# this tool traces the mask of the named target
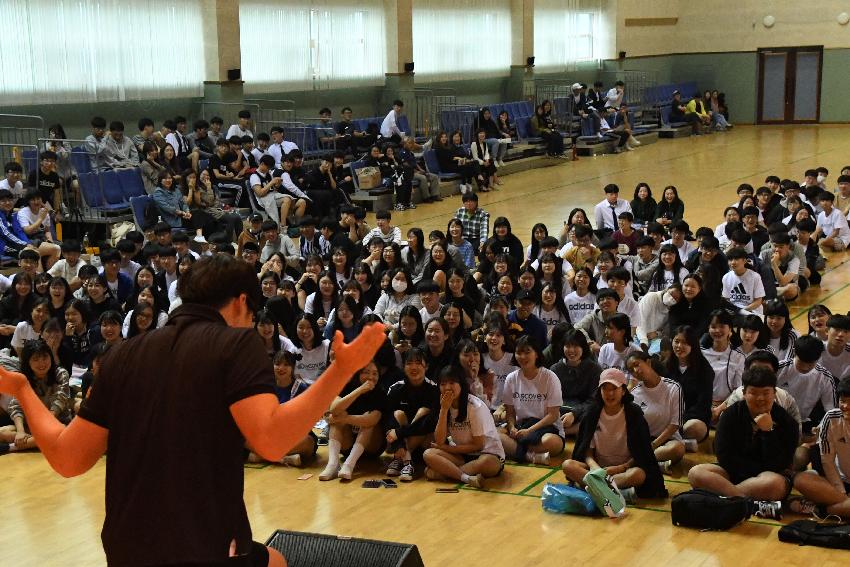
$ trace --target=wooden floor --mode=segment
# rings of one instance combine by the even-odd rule
[[[246,468],[245,499],[257,541],[279,528],[380,539],[418,544],[426,566],[485,565],[495,567],[625,564],[642,565],[758,565],[767,557],[784,565],[847,565],[848,553],[779,543],[776,522],[750,521],[727,533],[702,533],[670,526],[669,501],[644,501],[620,521],[552,515],[542,511],[539,498],[544,482],[564,480],[556,468],[508,464],[502,477],[491,481],[486,492],[466,488],[455,494],[435,494],[436,484],[422,480],[394,489],[362,489],[363,478],[381,478],[376,463],[350,483],[318,483],[317,476],[326,458],[322,447],[317,465],[303,470],[271,466]],[[507,177],[500,191],[481,195],[481,203],[492,216],[509,216],[515,233],[527,244],[532,224],[542,221],[555,233],[572,207],[579,206],[588,211],[603,197],[602,186],[616,182],[629,199],[637,182],[647,181],[657,194],[669,183],[677,186],[686,205],[686,218],[693,228],[719,224],[723,208],[735,200],[735,188],[743,181],[758,186],[768,174],[801,179],[805,169],[823,165],[830,169],[830,187],[850,155],[850,126],[739,127],[726,134],[663,141],[627,154],[595,157]],[[39,454],[17,454],[0,457],[0,518],[0,566],[104,565],[99,535],[103,517],[104,460],[83,477],[65,481],[53,473]],[[822,286],[807,292],[794,309],[796,327],[805,329],[805,307],[821,300],[836,312],[850,309],[850,271],[845,254],[830,258]],[[404,231],[413,226],[444,229],[448,218],[460,204],[459,196],[440,203],[393,215]],[[688,489],[683,470],[710,455],[688,455],[677,475],[666,480],[672,494]],[[296,480],[305,471],[315,475],[307,481]]]

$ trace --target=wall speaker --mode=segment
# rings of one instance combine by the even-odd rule
[[[229,69],[227,72],[227,78],[229,81],[233,81],[240,80],[241,78],[241,71],[240,67],[235,69]]]
[[[289,567],[425,567],[415,545],[395,543],[382,541],[351,538],[329,535],[278,530],[267,540],[266,545],[281,552],[287,560]]]
[[[527,57],[527,66],[529,67],[533,67],[535,63],[535,58],[534,56],[531,56]]]
[[[414,70],[414,62],[406,62],[404,65],[404,71],[407,73],[412,73]]]
[[[618,55],[619,57],[619,59],[625,59],[626,57],[626,51],[620,51]]]

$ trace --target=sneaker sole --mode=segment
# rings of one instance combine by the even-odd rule
[[[413,481],[413,477],[409,475],[400,475],[399,478],[400,481],[405,482],[409,482]]]
[[[396,477],[400,476],[400,471],[394,470],[395,469],[391,469],[386,471],[386,475],[390,477]]]

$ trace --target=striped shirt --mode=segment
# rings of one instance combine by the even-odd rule
[[[846,492],[844,483],[850,480],[850,435],[850,424],[843,416],[841,410],[836,408],[827,412],[821,421],[818,442],[824,474],[827,479],[834,488],[844,495]]]

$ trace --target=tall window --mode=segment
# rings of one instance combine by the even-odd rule
[[[243,0],[240,4],[240,37],[242,74],[245,81],[245,91],[249,93],[336,88],[350,86],[383,84],[386,69],[385,20],[382,0],[329,0],[325,1],[283,0]]]
[[[535,36],[534,49],[538,69],[544,71],[559,71],[573,69],[577,63],[600,59],[604,57],[603,49],[600,44],[604,34],[604,20],[602,16],[602,3],[598,0],[535,0],[534,23]]]
[[[203,30],[200,0],[135,0],[131,3],[120,0],[1,0],[0,17],[4,30],[0,37],[0,104],[37,104],[115,101],[202,95],[204,75]]]
[[[414,2],[413,15],[413,50],[417,82],[428,81],[454,80],[477,77],[507,76],[510,72],[511,56],[511,13],[509,0],[430,0]]]

